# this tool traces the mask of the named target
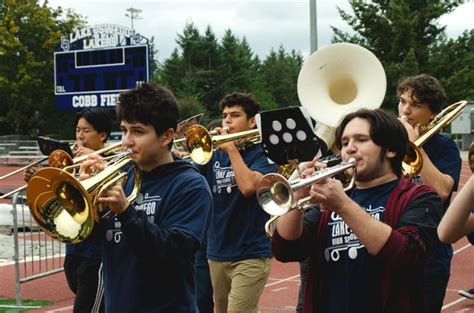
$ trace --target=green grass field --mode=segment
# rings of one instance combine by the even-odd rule
[[[16,300],[14,299],[4,299],[0,298],[0,313],[13,313],[24,312],[30,309],[31,306],[36,307],[41,307],[52,304],[54,302],[48,301],[26,300],[22,300],[22,307],[20,308],[12,308],[14,307],[11,307],[16,305]]]

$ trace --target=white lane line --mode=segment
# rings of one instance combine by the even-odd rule
[[[287,290],[289,288],[285,287],[283,287],[281,288],[273,289],[270,291],[275,292],[283,290]]]
[[[291,280],[296,279],[294,278],[299,278],[300,276],[299,274],[297,275],[283,279],[279,279],[274,282],[266,284],[265,287],[267,287],[278,284]]]
[[[454,255],[460,252],[461,252],[466,249],[472,246],[470,243],[468,244],[467,244],[464,246],[454,251],[453,254]]]
[[[67,311],[72,312],[73,306],[66,306],[68,307],[64,307],[48,311],[45,313],[49,313],[62,312]]]

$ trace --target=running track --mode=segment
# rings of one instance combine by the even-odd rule
[[[260,313],[271,313],[294,312],[299,285],[299,268],[297,263],[288,263],[284,264],[274,260],[271,274],[260,302]],[[454,245],[454,255],[452,266],[451,276],[442,312],[446,313],[463,312],[474,312],[474,300],[467,299],[458,295],[457,290],[469,288],[474,282],[474,250],[466,239],[462,239]],[[72,312],[73,294],[68,290],[63,272],[48,277],[22,284],[22,299],[42,299],[54,301],[56,303],[48,307],[29,311],[30,312]],[[0,266],[0,297],[14,298],[15,294],[14,287],[14,265]],[[472,174],[466,161],[463,162],[460,188]],[[18,185],[21,179],[17,179],[11,186],[0,186],[0,188],[10,188]],[[9,168],[7,172],[13,170]]]

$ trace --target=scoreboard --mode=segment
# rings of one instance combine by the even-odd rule
[[[149,47],[147,43],[143,44],[127,45],[95,49],[81,49],[70,51],[66,49],[54,53],[54,89],[56,97],[56,109],[61,110],[75,110],[87,107],[114,107],[121,92],[134,88],[138,85],[149,80]]]

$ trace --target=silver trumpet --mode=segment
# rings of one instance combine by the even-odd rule
[[[333,177],[339,174],[345,174],[346,170],[353,168],[353,172],[349,179],[345,176],[344,186],[344,190],[348,190],[353,186],[355,179],[356,162],[353,157],[346,162],[342,162],[339,164],[319,171],[310,177],[304,179],[300,179],[290,182],[281,175],[272,173],[263,176],[257,185],[257,189],[256,193],[257,199],[264,211],[273,216],[280,216],[285,214],[291,210],[296,209],[302,211],[313,205],[309,192],[312,185],[325,179]]]

